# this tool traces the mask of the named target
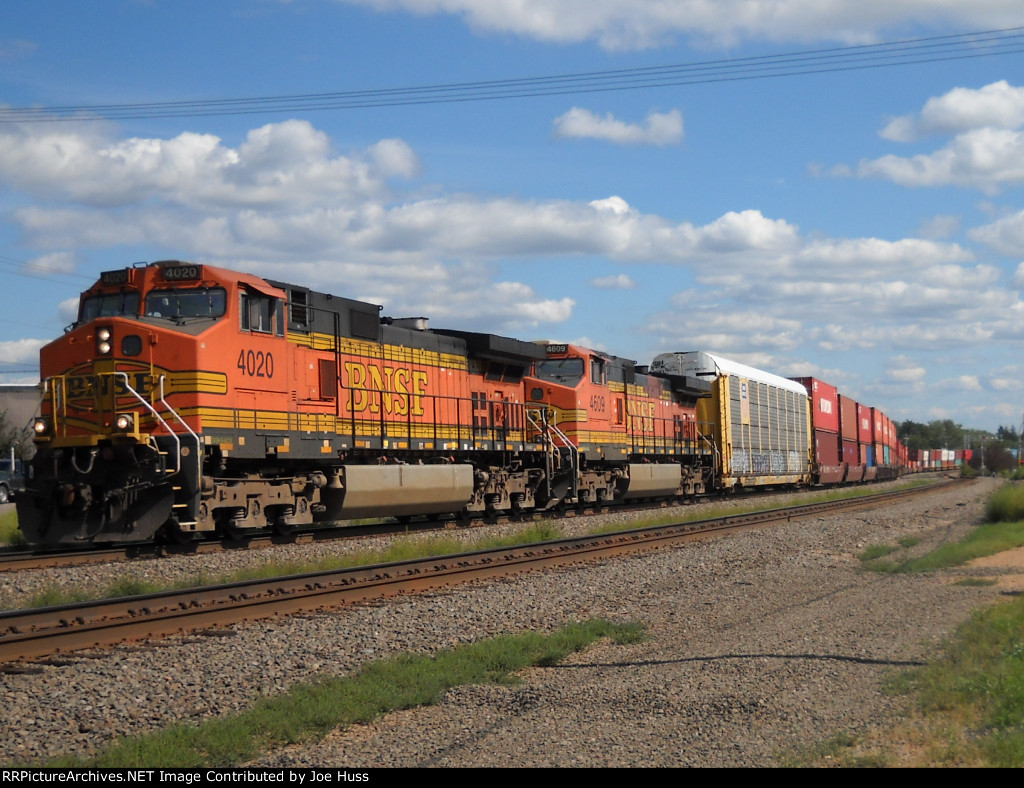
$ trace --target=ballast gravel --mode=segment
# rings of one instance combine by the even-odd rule
[[[295,681],[353,671],[365,662],[403,651],[429,652],[505,632],[555,629],[568,622],[596,617],[645,623],[648,637],[636,645],[600,643],[556,666],[526,670],[515,686],[463,686],[451,690],[440,705],[388,714],[373,723],[336,731],[320,742],[270,751],[249,765],[275,767],[544,766],[773,766],[782,753],[843,733],[859,735],[887,726],[904,702],[881,692],[883,676],[934,657],[942,640],[975,609],[1005,598],[1001,586],[967,586],[952,582],[968,574],[1013,574],[1018,569],[955,569],[916,575],[882,575],[862,571],[856,555],[869,545],[917,536],[912,555],[961,538],[981,521],[984,501],[997,483],[988,479],[878,509],[807,519],[658,552],[453,589],[447,592],[262,623],[62,658],[22,673],[0,673],[0,763],[25,764],[63,754],[88,755],[118,738],[243,710],[259,697],[282,692]],[[0,578],[0,598],[9,606],[49,581],[41,571]],[[65,583],[107,583],[116,573],[139,572],[138,564],[60,570]],[[194,574],[197,558],[148,561],[147,573]],[[231,554],[223,562],[267,560]],[[222,569],[220,556],[200,559]],[[322,544],[295,550],[326,550]]]

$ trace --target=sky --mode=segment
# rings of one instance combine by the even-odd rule
[[[381,304],[386,316],[428,316],[429,325],[580,344],[646,364],[661,352],[705,350],[785,376],[815,376],[897,420],[952,419],[968,428],[1020,427],[1024,414],[1024,37],[992,50],[966,34],[1024,26],[1024,4],[1013,0],[444,0],[5,0],[0,12],[0,383],[38,381],[38,350],[75,319],[77,298],[102,272],[145,260],[180,259],[232,268]]]

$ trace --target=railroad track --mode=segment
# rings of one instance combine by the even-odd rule
[[[276,616],[319,611],[410,593],[433,591],[475,580],[507,576],[547,567],[567,565],[645,551],[742,529],[879,505],[931,492],[957,481],[949,481],[939,485],[888,492],[860,498],[810,504],[699,521],[635,529],[606,535],[564,538],[533,544],[342,570],[335,570],[106,600],[0,613],[0,664],[42,659],[63,653],[232,625]]]
[[[271,548],[276,546],[308,544],[380,535],[449,529],[453,527],[466,528],[509,523],[510,519],[506,514],[456,522],[450,519],[427,519],[408,522],[388,522],[352,525],[341,527],[318,527],[298,529],[287,535],[260,533],[246,534],[236,539],[198,538],[181,544],[165,543],[143,543],[104,547],[85,547],[68,550],[43,549],[35,551],[0,549],[0,573],[49,568],[57,568],[110,563],[120,561],[150,560],[173,555],[205,555],[251,549]],[[618,504],[613,508],[590,505],[582,508],[545,514],[550,517],[604,514],[612,511],[625,512],[648,510],[654,508],[649,502]],[[544,514],[530,511],[518,519],[523,522],[543,519]],[[751,493],[752,500],[761,495],[773,493]],[[672,505],[663,501],[660,506]]]
[[[257,533],[232,540],[211,539],[198,539],[181,544],[144,543],[105,547],[86,547],[70,550],[0,551],[0,573],[34,569],[67,567],[157,558],[174,555],[204,555],[250,549],[259,549],[282,545],[309,544],[319,542],[358,538],[374,535],[402,533],[443,528],[445,523],[420,521],[412,524],[388,523],[348,526],[341,528],[316,528],[299,530],[287,535]]]

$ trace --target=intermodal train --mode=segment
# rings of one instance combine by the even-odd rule
[[[254,528],[288,532],[299,524],[441,514],[461,518],[646,499],[690,499],[702,494],[765,486],[831,484],[895,477],[906,464],[906,453],[886,415],[840,396],[834,387],[814,379],[789,380],[703,352],[661,354],[648,366],[573,344],[525,341],[492,334],[430,328],[426,318],[384,318],[378,305],[199,263],[163,260],[105,272],[81,297],[77,321],[41,350],[42,402],[33,426],[36,451],[24,492],[17,499],[19,525],[30,545],[72,545],[189,539],[206,532],[233,538]]]

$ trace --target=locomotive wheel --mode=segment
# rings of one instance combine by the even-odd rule
[[[282,536],[289,536],[295,529],[295,523],[294,521],[295,509],[294,505],[284,505],[276,506],[269,506],[265,509],[266,515],[270,523],[271,530],[277,535]]]
[[[245,509],[233,509],[228,508],[218,510],[214,513],[217,520],[216,531],[221,539],[229,541],[238,541],[243,539],[243,535],[244,529],[235,522],[235,515],[244,515]]]

